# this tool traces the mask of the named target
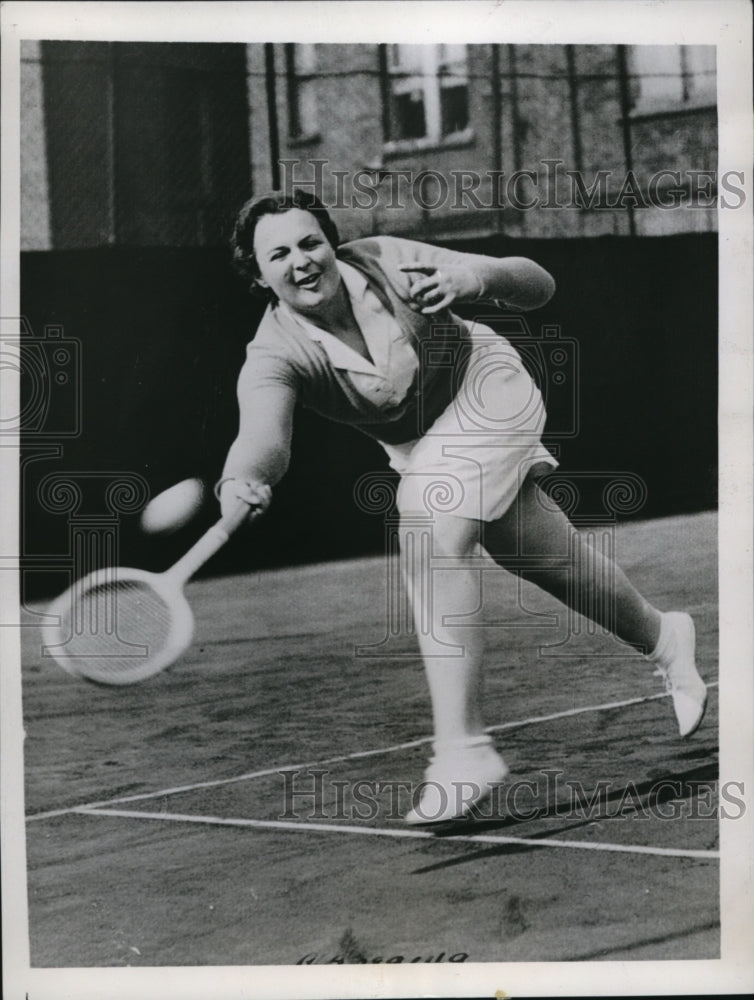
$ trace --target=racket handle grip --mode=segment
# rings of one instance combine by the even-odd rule
[[[249,504],[242,500],[239,500],[226,515],[222,517],[216,526],[225,532],[228,537],[238,529],[249,517],[252,509]]]
[[[237,505],[206,532],[185,555],[168,570],[164,575],[179,584],[184,583],[228,541],[230,536],[245,520],[249,514],[249,505],[243,501],[239,501]]]

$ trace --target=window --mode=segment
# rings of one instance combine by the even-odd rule
[[[630,62],[632,85],[633,108],[638,111],[649,111],[655,108],[668,108],[714,104],[716,99],[716,51],[714,46],[649,45],[632,47]]]
[[[290,140],[297,141],[318,138],[318,121],[316,91],[316,45],[309,43],[305,44],[289,44],[285,45],[288,106],[288,131]]]
[[[438,68],[440,103],[440,118],[441,132],[443,136],[462,131],[468,126],[469,120],[468,95],[468,81],[465,45],[439,45],[438,50]]]
[[[387,142],[400,142],[437,143],[451,136],[464,135],[469,123],[468,77],[466,45],[437,45],[391,44],[383,47],[382,58],[384,99],[386,103],[385,128]]]

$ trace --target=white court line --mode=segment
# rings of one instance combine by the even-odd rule
[[[439,841],[491,844],[525,845],[540,848],[560,848],[701,859],[716,859],[720,857],[719,851],[669,848],[596,842],[550,839],[542,839],[486,834],[465,834],[448,837],[437,837],[435,833],[421,830],[397,828],[393,829],[331,824],[216,817],[186,814],[145,812],[134,810],[79,808],[70,811],[80,815],[144,819],[226,826],[304,832],[343,833],[371,836],[391,837],[398,839],[428,839]]]
[[[227,778],[215,779],[162,789],[155,791],[117,797],[29,815],[26,822],[31,822],[70,814],[83,809],[93,809],[115,804],[145,800],[252,780],[258,778],[278,774],[283,771],[317,768],[329,764],[342,763],[347,761],[412,749],[432,742],[432,737],[425,737],[395,745],[336,756],[316,761],[280,765]],[[487,732],[497,732],[534,725],[587,713],[621,708],[669,697],[667,691],[656,694],[619,701],[575,708],[541,716],[501,724],[487,728]],[[716,681],[708,683],[707,688],[718,686]]]

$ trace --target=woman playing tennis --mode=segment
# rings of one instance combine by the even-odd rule
[[[481,703],[484,628],[468,626],[479,605],[479,572],[472,567],[481,545],[501,567],[534,582],[574,610],[585,613],[641,653],[660,671],[671,694],[681,736],[689,736],[702,722],[707,690],[695,667],[695,633],[691,617],[680,612],[661,613],[636,590],[620,569],[587,543],[537,483],[556,462],[539,440],[546,420],[542,399],[511,344],[480,324],[467,324],[450,311],[454,303],[493,300],[516,312],[545,305],[554,292],[553,278],[533,261],[520,257],[497,258],[456,252],[394,237],[372,237],[340,245],[334,224],[320,201],[308,191],[287,194],[273,193],[250,201],[240,212],[233,237],[234,263],[253,289],[263,291],[270,300],[238,379],[239,433],[229,451],[218,491],[224,515],[240,498],[250,504],[252,518],[264,513],[289,462],[294,408],[298,401],[333,420],[350,424],[379,441],[400,478],[396,501],[401,518],[402,568],[415,619],[428,624],[417,631],[432,703],[434,742],[422,796],[405,818],[411,824],[462,818],[504,778],[508,769],[485,732]],[[432,526],[432,552],[413,545],[415,525],[430,518]]]

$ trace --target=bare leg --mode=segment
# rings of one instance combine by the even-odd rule
[[[704,715],[707,697],[706,687],[695,666],[695,628],[689,615],[677,612],[661,613],[640,594],[617,565],[586,543],[566,517],[529,477],[525,482],[514,504],[497,522],[485,525],[484,547],[500,565],[526,579],[533,581],[576,611],[586,615],[649,657],[665,680],[667,690],[671,694],[681,737],[689,736],[699,727]]]
[[[464,563],[475,553],[480,531],[479,522],[450,515],[437,515],[432,524],[432,552],[424,551],[418,535],[410,523],[401,527],[402,568],[412,606],[432,704],[435,738],[437,743],[456,743],[469,737],[481,735],[484,728],[481,713],[481,663],[484,651],[484,630],[467,624],[448,624],[447,618],[472,615],[479,609],[481,601],[480,573]],[[433,568],[432,561],[439,557],[450,560],[449,568]]]
[[[436,743],[451,744],[484,733],[481,705],[484,630],[472,624],[481,604],[481,574],[470,566],[483,528],[478,521],[447,515],[437,515],[432,522],[432,552],[425,551],[411,518],[402,526],[401,541],[403,572],[412,606],[430,694]],[[507,570],[533,582],[576,611],[585,614],[645,654],[657,648],[662,615],[633,586],[618,565],[588,545],[565,516],[530,478],[526,480],[513,506],[497,521],[484,524],[484,546],[496,561]],[[433,564],[439,557],[448,560],[448,568],[435,568]]]
[[[482,531],[481,522],[441,514],[433,520],[431,536],[422,522],[404,518],[401,535],[402,566],[415,620],[431,698],[435,733],[433,756],[425,774],[427,782],[420,801],[404,817],[409,824],[441,821],[467,815],[505,776],[508,769],[485,734],[481,708],[483,629],[475,626],[474,617],[481,608],[481,573],[471,565]],[[526,480],[514,504],[498,521],[484,524],[483,545],[503,568],[534,582],[579,613],[584,613],[644,654],[653,650],[671,691],[681,736],[690,735],[701,723],[706,702],[706,688],[694,665],[694,625],[687,615],[660,613],[635,589],[618,565],[586,543],[562,511],[552,503],[530,477]],[[447,560],[447,566],[437,566],[437,559]]]
[[[543,492],[530,476],[524,483],[515,502],[498,521],[485,524],[483,545],[498,564],[511,572],[535,583],[577,612],[584,614],[642,652],[647,654],[656,648],[660,633],[661,615],[634,587],[620,568],[606,556],[590,546],[575,529],[566,516]]]
[[[431,698],[434,724],[433,754],[427,769],[421,798],[405,816],[407,824],[445,821],[467,814],[474,805],[482,801],[507,774],[507,766],[494,749],[491,738],[484,733],[481,706],[482,659],[484,651],[484,631],[474,620],[481,607],[480,571],[471,567],[470,558],[476,553],[480,527],[477,521],[441,514],[432,521],[430,553],[427,530],[405,518],[400,541],[405,578],[412,605]],[[459,615],[464,623],[452,623]],[[447,566],[437,564],[447,559]]]

